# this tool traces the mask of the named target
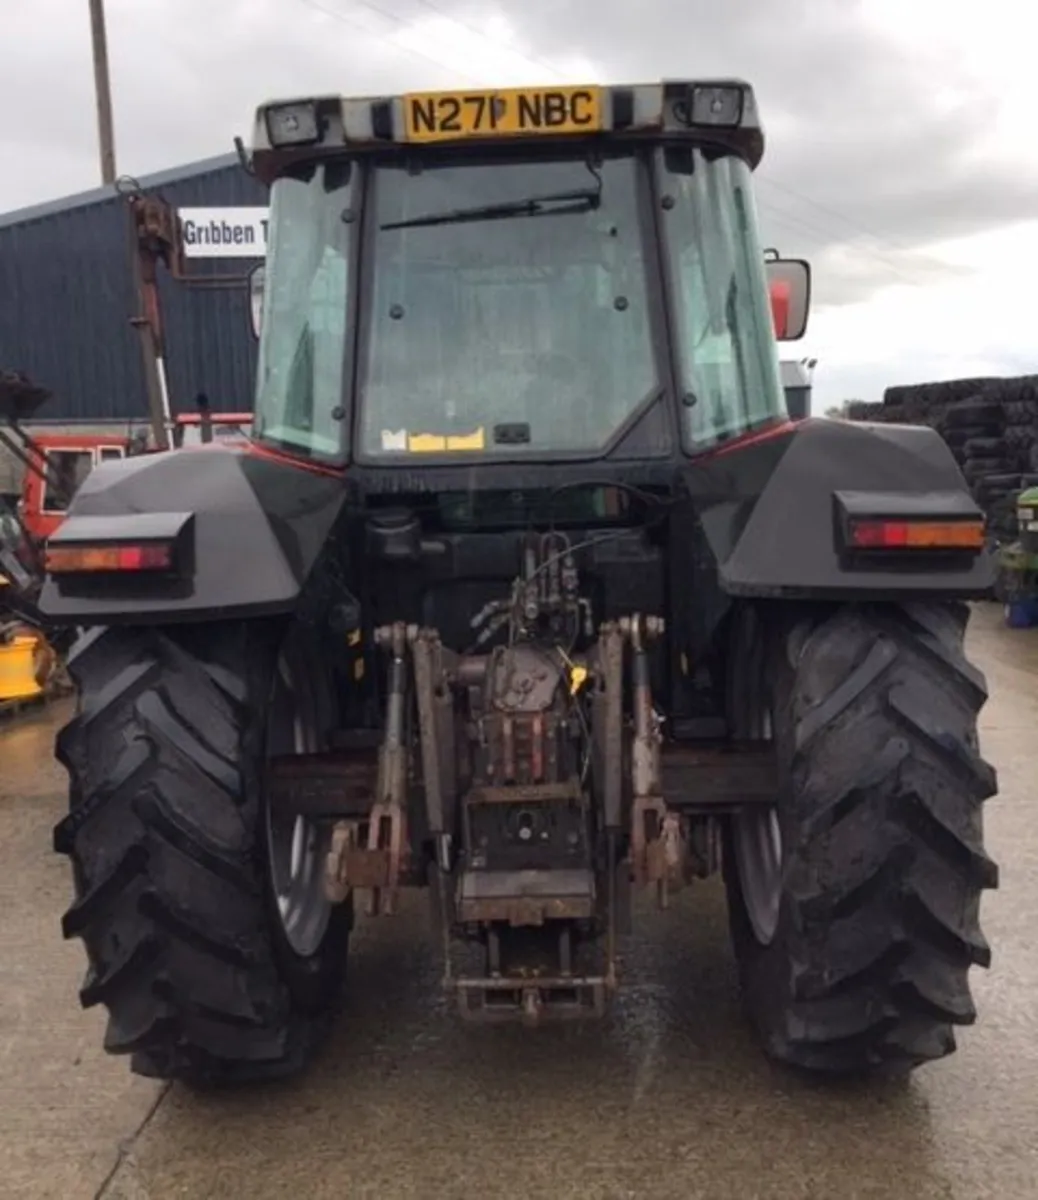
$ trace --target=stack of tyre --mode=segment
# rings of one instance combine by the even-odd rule
[[[1011,540],[1015,532],[1015,498],[1022,485],[1021,472],[1006,439],[1006,414],[1004,406],[992,389],[952,404],[945,411],[939,430],[955,456],[974,497],[987,516],[989,536],[996,542]]]
[[[1025,376],[1016,379],[1006,380],[1000,397],[1005,415],[1005,439],[1008,453],[1017,467],[1029,477],[1028,487],[1038,475],[1038,376]]]
[[[847,419],[855,421],[885,421],[885,409],[883,403],[873,403],[862,401],[852,401],[847,406],[846,413]]]
[[[1038,484],[1038,375],[1013,378],[975,378],[887,388],[882,404],[854,403],[848,406],[847,418],[857,420],[929,425],[941,434],[957,460],[977,502],[987,515],[990,537],[998,543],[1015,538],[1015,498],[1021,489]]]

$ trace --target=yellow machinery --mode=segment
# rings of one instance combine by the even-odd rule
[[[54,668],[55,656],[45,638],[29,627],[20,623],[7,625],[3,624],[4,593],[11,585],[6,576],[0,575],[0,703],[31,699],[43,694]]]
[[[46,668],[40,671],[39,650],[46,644],[36,635],[28,634],[14,638],[9,642],[0,646],[0,703],[31,699],[43,694],[44,689],[38,677],[40,673],[46,674]]]

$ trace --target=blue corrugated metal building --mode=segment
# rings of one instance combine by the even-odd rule
[[[78,424],[147,420],[147,402],[139,339],[130,319],[139,311],[134,285],[130,218],[125,198],[109,187],[0,216],[0,369],[20,370],[53,392],[53,401],[38,415],[49,423]],[[165,330],[170,398],[175,411],[191,409],[197,392],[205,392],[215,410],[251,409],[255,345],[250,335],[247,289],[201,289],[173,281],[160,266],[160,291]],[[159,195],[175,207],[261,206],[267,204],[267,189],[243,170],[235,155],[227,155],[139,179],[145,193]],[[188,265],[191,274],[244,274],[256,260],[192,259]]]

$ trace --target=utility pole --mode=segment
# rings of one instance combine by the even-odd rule
[[[104,0],[88,0],[90,13],[94,72],[102,184],[107,185],[114,183],[116,176],[113,122],[104,10]]]

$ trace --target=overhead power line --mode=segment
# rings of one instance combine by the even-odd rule
[[[384,41],[398,51],[420,58],[456,75],[470,83],[478,84],[480,80],[431,54],[403,44],[372,29],[345,12],[314,0],[297,0],[301,4],[328,17],[362,30],[374,39]],[[759,170],[755,177],[767,186],[787,194],[803,204],[840,222],[847,230],[885,247],[904,253],[911,253],[909,249],[871,231],[860,223],[835,209],[814,200],[788,185],[781,183]],[[565,78],[562,71],[541,59],[518,51],[463,19],[445,10],[432,0],[414,0],[419,6],[453,24],[501,52],[505,52],[560,79]],[[826,244],[837,238],[845,238],[846,234],[810,222],[801,215],[788,213],[758,196],[758,206],[773,213],[775,218],[791,228],[799,227],[820,244]],[[352,6],[367,9],[401,28],[408,29],[413,25],[413,16],[405,17],[372,0],[350,0]],[[903,267],[875,250],[858,245],[856,251],[884,265],[891,274],[908,283],[922,282],[906,272]]]
[[[315,0],[297,0],[304,6],[335,20],[361,30],[376,40],[384,41],[398,51],[432,63],[442,69],[453,72],[471,83],[478,83],[475,78],[460,71],[454,66],[420,50],[393,41],[346,14],[326,6]],[[369,0],[352,0],[355,4],[373,11],[388,19],[397,23],[406,28],[411,23]]]

